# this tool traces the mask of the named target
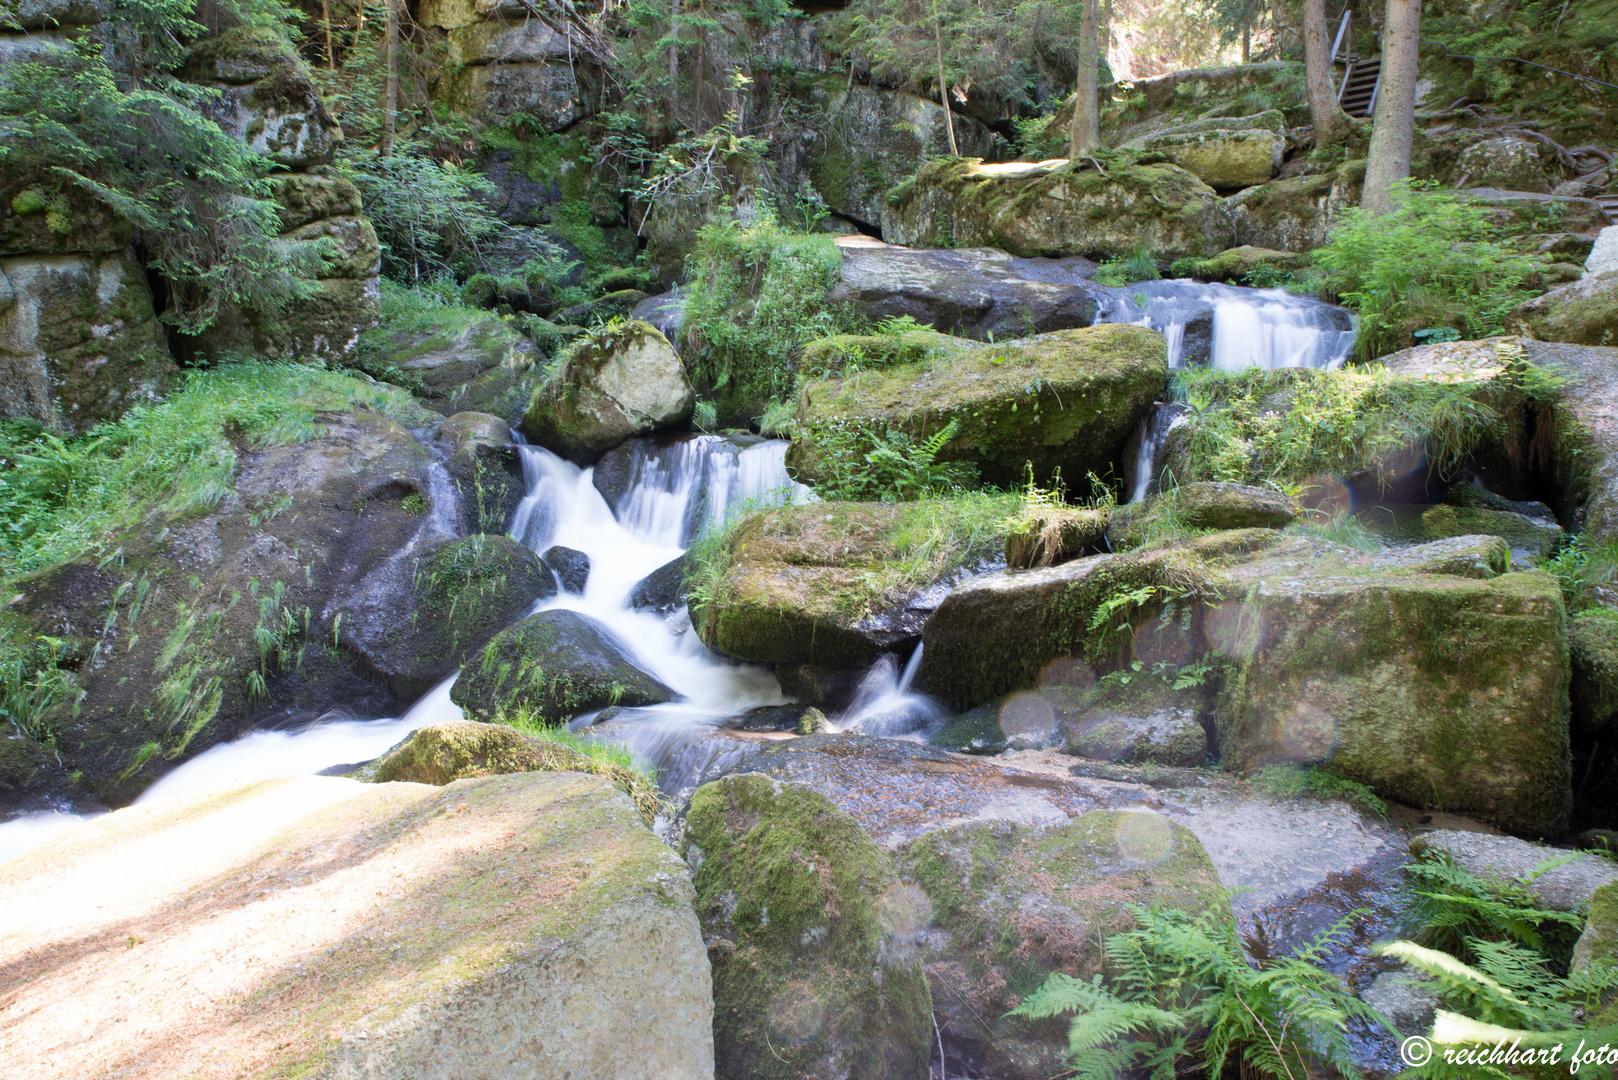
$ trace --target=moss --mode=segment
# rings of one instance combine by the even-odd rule
[[[998,703],[990,703],[968,711],[952,718],[928,738],[928,745],[941,749],[967,754],[998,755],[1007,749],[1008,743],[1000,722],[1000,707]]]
[[[806,1072],[872,1080],[881,1076],[916,1075],[925,1070],[932,1036],[931,999],[919,962],[893,930],[906,922],[914,901],[899,885],[885,857],[854,820],[810,788],[747,773],[703,786],[693,795],[686,826],[685,853],[694,870],[698,914],[709,941],[714,983],[716,1056],[722,1077],[796,1080]]]
[[[1012,484],[1026,480],[1031,462],[1035,481],[1047,484],[1058,465],[1076,480],[1089,470],[1102,475],[1143,411],[1161,391],[1167,376],[1166,347],[1161,336],[1137,326],[1107,324],[1040,335],[1001,345],[978,346],[947,358],[894,364],[808,382],[799,393],[797,420],[802,437],[795,441],[788,463],[812,480],[817,429],[855,421],[887,427],[921,439],[955,420],[958,433],[939,450],[938,461],[975,461],[986,483]]]
[[[1595,890],[1590,900],[1586,927],[1574,949],[1573,968],[1574,972],[1587,970],[1602,960],[1618,962],[1618,884],[1607,884]]]
[[[1618,613],[1603,609],[1591,609],[1573,617],[1571,629],[1571,703],[1573,719],[1581,731],[1594,732],[1610,723],[1618,713]]]
[[[818,377],[852,368],[924,363],[934,359],[947,363],[950,355],[971,347],[971,343],[949,335],[923,329],[883,335],[835,335],[809,343],[803,347],[802,371]]]

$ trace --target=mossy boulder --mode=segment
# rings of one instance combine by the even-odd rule
[[[481,534],[444,543],[423,557],[388,564],[366,580],[342,609],[341,643],[388,683],[406,701],[418,696],[467,661],[495,635],[542,599],[556,594],[555,580],[530,549],[503,535]]]
[[[1513,511],[1445,505],[1419,506],[1399,505],[1369,509],[1358,516],[1371,532],[1390,538],[1422,542],[1458,536],[1497,536],[1507,541],[1514,558],[1525,566],[1549,557],[1561,547],[1566,537],[1555,521],[1533,518]]]
[[[136,405],[155,402],[180,383],[180,370],[171,358],[162,325],[158,322],[143,267],[120,254],[0,258],[0,274],[13,301],[0,310],[0,416],[32,419],[66,434],[83,431],[101,422],[118,419]]]
[[[402,782],[443,786],[453,782],[483,776],[524,772],[565,771],[592,772],[585,755],[567,746],[530,735],[506,725],[461,721],[442,721],[417,730],[378,759],[368,771],[371,783]]]
[[[575,611],[552,609],[527,617],[497,635],[464,665],[450,698],[474,719],[492,719],[502,711],[525,711],[541,724],[564,724],[580,713],[610,705],[631,707],[665,703],[675,696],[669,688],[637,666],[604,625]]]
[[[990,1074],[1029,1080],[1060,1074],[1066,1067],[1067,1019],[1032,1021],[1005,1015],[1055,971],[1087,981],[1104,971],[1103,938],[1135,927],[1126,905],[1162,906],[1197,915],[1214,908],[1234,923],[1215,868],[1193,832],[1157,814],[1092,810],[1054,828],[1034,829],[1005,822],[965,824],[928,833],[899,850],[893,859],[900,878],[925,894],[932,929],[919,939],[937,1022],[955,1047],[977,1052]]]
[[[843,1080],[880,1080],[919,1075],[927,1069],[933,1033],[930,994],[913,942],[926,928],[923,896],[899,883],[885,856],[854,819],[807,786],[746,774],[722,779],[696,790],[687,817],[684,850],[697,892],[696,908],[708,941],[713,968],[716,1076],[729,1080]]]
[[[478,412],[461,412],[453,415],[440,424],[435,434],[435,441],[447,454],[446,469],[455,483],[460,496],[463,532],[503,534],[525,492],[520,454],[507,423],[497,416]]]
[[[909,247],[996,247],[1019,256],[1093,255],[1127,253],[1142,247],[1160,260],[1213,255],[1223,246],[1216,237],[1229,236],[1221,202],[1212,188],[1159,153],[1118,152],[1098,154],[1080,163],[1056,160],[1039,163],[986,164],[972,159],[931,162],[892,192],[881,223],[884,238]]]
[[[633,804],[604,778],[572,772],[529,772],[460,780],[443,787],[412,783],[363,784],[337,777],[289,778],[192,798],[168,799],[107,814],[0,868],[0,896],[10,919],[5,961],[25,971],[33,1010],[15,1029],[21,1041],[8,1055],[8,1072],[49,1076],[63,1059],[93,1075],[138,1069],[154,1075],[201,1075],[217,1070],[260,1076],[486,1077],[498,1075],[612,1077],[628,1080],[712,1080],[713,988],[687,869],[644,825]],[[140,1021],[75,1031],[69,1016],[123,1016],[132,999],[140,1002]],[[85,937],[118,943],[116,948],[78,949]],[[143,872],[131,876],[127,860],[138,851]]]
[[[1222,234],[1228,236],[1233,225],[1236,244],[1302,254],[1324,245],[1330,228],[1345,211],[1358,206],[1365,168],[1365,161],[1350,161],[1330,172],[1285,178],[1245,190],[1229,199],[1227,210],[1231,223]]]
[[[1594,346],[1618,346],[1618,270],[1583,278],[1556,288],[1519,306],[1507,317],[1507,329],[1511,332],[1542,341]]]
[[[1188,171],[1215,189],[1244,188],[1266,183],[1279,171],[1287,140],[1284,116],[1278,111],[1272,110],[1249,117],[1215,118],[1172,127],[1155,133],[1140,141],[1141,149],[1163,153],[1176,165]]]
[[[1305,258],[1297,253],[1256,246],[1249,244],[1227,249],[1207,259],[1187,260],[1173,268],[1173,272],[1209,282],[1251,283],[1256,274],[1276,275],[1295,272],[1303,268]]]
[[[1220,602],[1204,616],[1210,652],[1236,665],[1220,697],[1217,724],[1224,764],[1242,770],[1283,763],[1319,764],[1372,787],[1381,797],[1472,814],[1518,833],[1549,834],[1562,828],[1571,802],[1568,715],[1568,627],[1558,581],[1540,570],[1484,579],[1412,572],[1368,559],[1363,562],[1299,540],[1227,569]]]
[[[1005,498],[991,505],[979,502],[958,509],[950,504],[826,502],[767,511],[751,518],[732,535],[729,548],[709,572],[721,575],[710,596],[695,606],[694,622],[708,646],[738,659],[781,664],[811,664],[847,669],[867,666],[881,654],[916,638],[934,602],[929,596],[976,560],[993,558],[1001,544],[995,521],[978,520],[982,530],[957,530],[956,513],[972,512],[980,520],[1011,502]]]
[[[1296,61],[1276,61],[1224,67],[1189,69],[1141,79],[1119,81],[1101,106],[1102,141],[1108,145],[1122,145],[1163,129],[1206,118],[1208,122],[1231,123],[1222,113],[1256,114],[1278,109],[1293,125],[1309,123],[1303,65]],[[1054,117],[1053,125],[1065,133],[1072,120],[1071,98]]]
[[[202,40],[187,62],[187,78],[216,88],[219,95],[207,104],[205,112],[226,132],[286,169],[301,169],[329,163],[344,134],[327,109],[308,69],[291,44],[276,28],[240,25]]]
[[[1572,972],[1586,971],[1602,960],[1618,964],[1618,882],[1597,889],[1590,900],[1586,926],[1575,946],[1572,963]]]
[[[939,462],[972,462],[985,482],[1006,485],[1024,481],[1031,463],[1036,480],[1047,481],[1057,467],[1068,478],[1105,473],[1131,432],[1165,385],[1167,373],[1166,347],[1162,336],[1140,326],[1104,324],[975,348],[942,358],[902,363],[808,382],[799,393],[796,416],[802,433],[789,451],[788,464],[806,481],[818,479],[822,457],[838,439],[860,442],[863,432],[902,431],[920,440],[956,421],[956,433],[936,454]]]
[[[1154,496],[1143,502],[1129,504],[1113,509],[1106,532],[1111,548],[1125,550],[1141,546],[1151,535],[1177,530],[1235,530],[1253,528],[1282,529],[1297,519],[1300,510],[1292,498],[1272,489],[1226,482],[1199,482],[1180,485],[1167,494]]]
[[[1383,552],[1376,557],[1377,566],[1412,572],[1487,579],[1507,573],[1512,568],[1512,551],[1501,537],[1481,535],[1463,535]]]
[[[1618,615],[1605,609],[1594,609],[1576,614],[1571,621],[1571,706],[1573,723],[1582,732],[1593,733],[1608,725],[1618,713]]]
[[[991,756],[1002,754],[1011,746],[1000,720],[1000,704],[990,703],[967,711],[946,720],[943,725],[929,735],[927,741],[928,746],[957,753]]]
[[[1118,763],[1153,764],[1181,767],[1196,767],[1205,763],[1209,746],[1206,733],[1192,708],[1163,702],[1158,708],[1123,711],[1103,705],[1091,706],[1070,719],[1059,718],[1059,732],[1065,739],[1065,751],[1081,758]]]
[[[1106,538],[1112,513],[1108,508],[1085,508],[1061,505],[1025,506],[1017,522],[1007,533],[1004,550],[1005,563],[1009,569],[1023,569],[1047,566],[1068,561],[1087,553],[1093,553]]]
[[[632,321],[600,329],[572,346],[559,372],[537,388],[522,420],[522,430],[531,442],[588,465],[631,437],[689,424],[696,399],[680,358],[664,335],[646,322]]]
[[[491,413],[514,425],[532,393],[533,368],[540,355],[533,342],[518,332],[512,322],[491,313],[446,306],[433,322],[396,329],[385,323],[363,335],[360,353],[366,365],[377,370],[398,369],[399,379],[429,406],[447,414],[472,410]]]

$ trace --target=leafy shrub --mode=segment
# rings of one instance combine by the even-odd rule
[[[1558,578],[1565,601],[1570,611],[1582,610],[1591,604],[1591,589],[1618,581],[1618,540],[1593,545],[1584,535],[1575,535],[1557,555],[1549,560],[1545,567]]]
[[[405,285],[436,277],[468,264],[478,245],[497,236],[507,226],[489,211],[482,199],[493,194],[493,185],[478,174],[410,149],[384,157],[373,151],[358,152],[340,161],[341,173],[360,189],[365,210],[383,246],[382,274]]]
[[[1536,294],[1524,284],[1544,267],[1539,257],[1518,254],[1499,241],[1500,230],[1489,222],[1489,209],[1454,195],[1407,183],[1400,186],[1393,212],[1375,217],[1356,209],[1348,210],[1330,233],[1326,244],[1311,253],[1312,282],[1323,294],[1353,308],[1361,316],[1356,348],[1363,359],[1372,359],[1414,344],[1414,332],[1448,327],[1470,339],[1501,333],[1505,316],[1513,307]]]
[[[842,331],[848,319],[828,306],[824,297],[839,278],[841,257],[830,235],[788,232],[766,209],[749,225],[732,222],[703,227],[687,264],[692,277],[681,332],[686,345],[682,352],[697,384],[724,404],[728,398],[746,408],[762,408],[769,400],[783,398],[793,389],[793,367],[804,343]]]
[[[815,483],[816,493],[827,499],[888,502],[907,501],[971,487],[976,481],[976,466],[969,463],[941,463],[936,460],[938,452],[959,432],[959,422],[954,420],[922,441],[904,432],[888,428],[879,430],[864,422],[838,419],[815,425],[814,438],[822,460],[821,478]]]
[[[1293,956],[1253,967],[1224,905],[1211,905],[1195,917],[1177,910],[1129,906],[1138,928],[1106,938],[1108,977],[1097,975],[1089,982],[1056,972],[1010,1014],[1037,1020],[1076,1013],[1069,1027],[1069,1063],[1080,1077],[1139,1075],[1165,1080],[1199,1071],[1210,1077],[1224,1076],[1227,1064],[1238,1066],[1242,1076],[1299,1077],[1315,1074],[1310,1065],[1321,1058],[1347,1076],[1356,1076],[1345,1025],[1350,1018],[1379,1023],[1381,1018],[1354,997],[1334,975],[1319,966],[1334,940],[1348,933],[1358,912],[1329,927]]]

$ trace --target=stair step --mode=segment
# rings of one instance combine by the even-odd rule
[[[1594,197],[1594,201],[1599,205],[1609,220],[1618,224],[1618,195],[1599,195]]]

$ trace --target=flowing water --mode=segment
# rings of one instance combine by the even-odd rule
[[[581,715],[572,725],[623,743],[658,770],[663,788],[676,799],[760,746],[722,731],[722,722],[751,708],[788,703],[773,673],[762,667],[728,661],[709,652],[694,634],[685,608],[668,615],[630,608],[629,594],[643,577],[679,556],[701,529],[747,509],[813,500],[813,494],[787,477],[784,441],[696,436],[671,440],[638,439],[632,446],[626,489],[614,510],[594,484],[594,469],[582,469],[539,447],[521,446],[526,495],[513,516],[511,533],[538,553],[559,544],[588,554],[591,568],[582,595],[564,591],[536,603],[532,611],[567,607],[604,624],[636,664],[676,691],[677,699],[667,704],[618,711],[609,722],[592,727],[595,714]],[[450,699],[453,677],[440,683],[397,718],[364,720],[336,711],[300,728],[256,732],[204,752],[167,774],[142,795],[141,802],[233,787],[263,779],[337,771],[374,758],[423,725],[463,716]],[[867,673],[851,706],[832,721],[835,729],[898,736],[920,732],[943,714],[934,702],[908,691],[920,658],[919,648],[902,669],[895,657],[885,656]],[[0,824],[0,862],[44,842],[84,817],[49,811]],[[452,520],[453,492],[438,492],[446,522]]]

